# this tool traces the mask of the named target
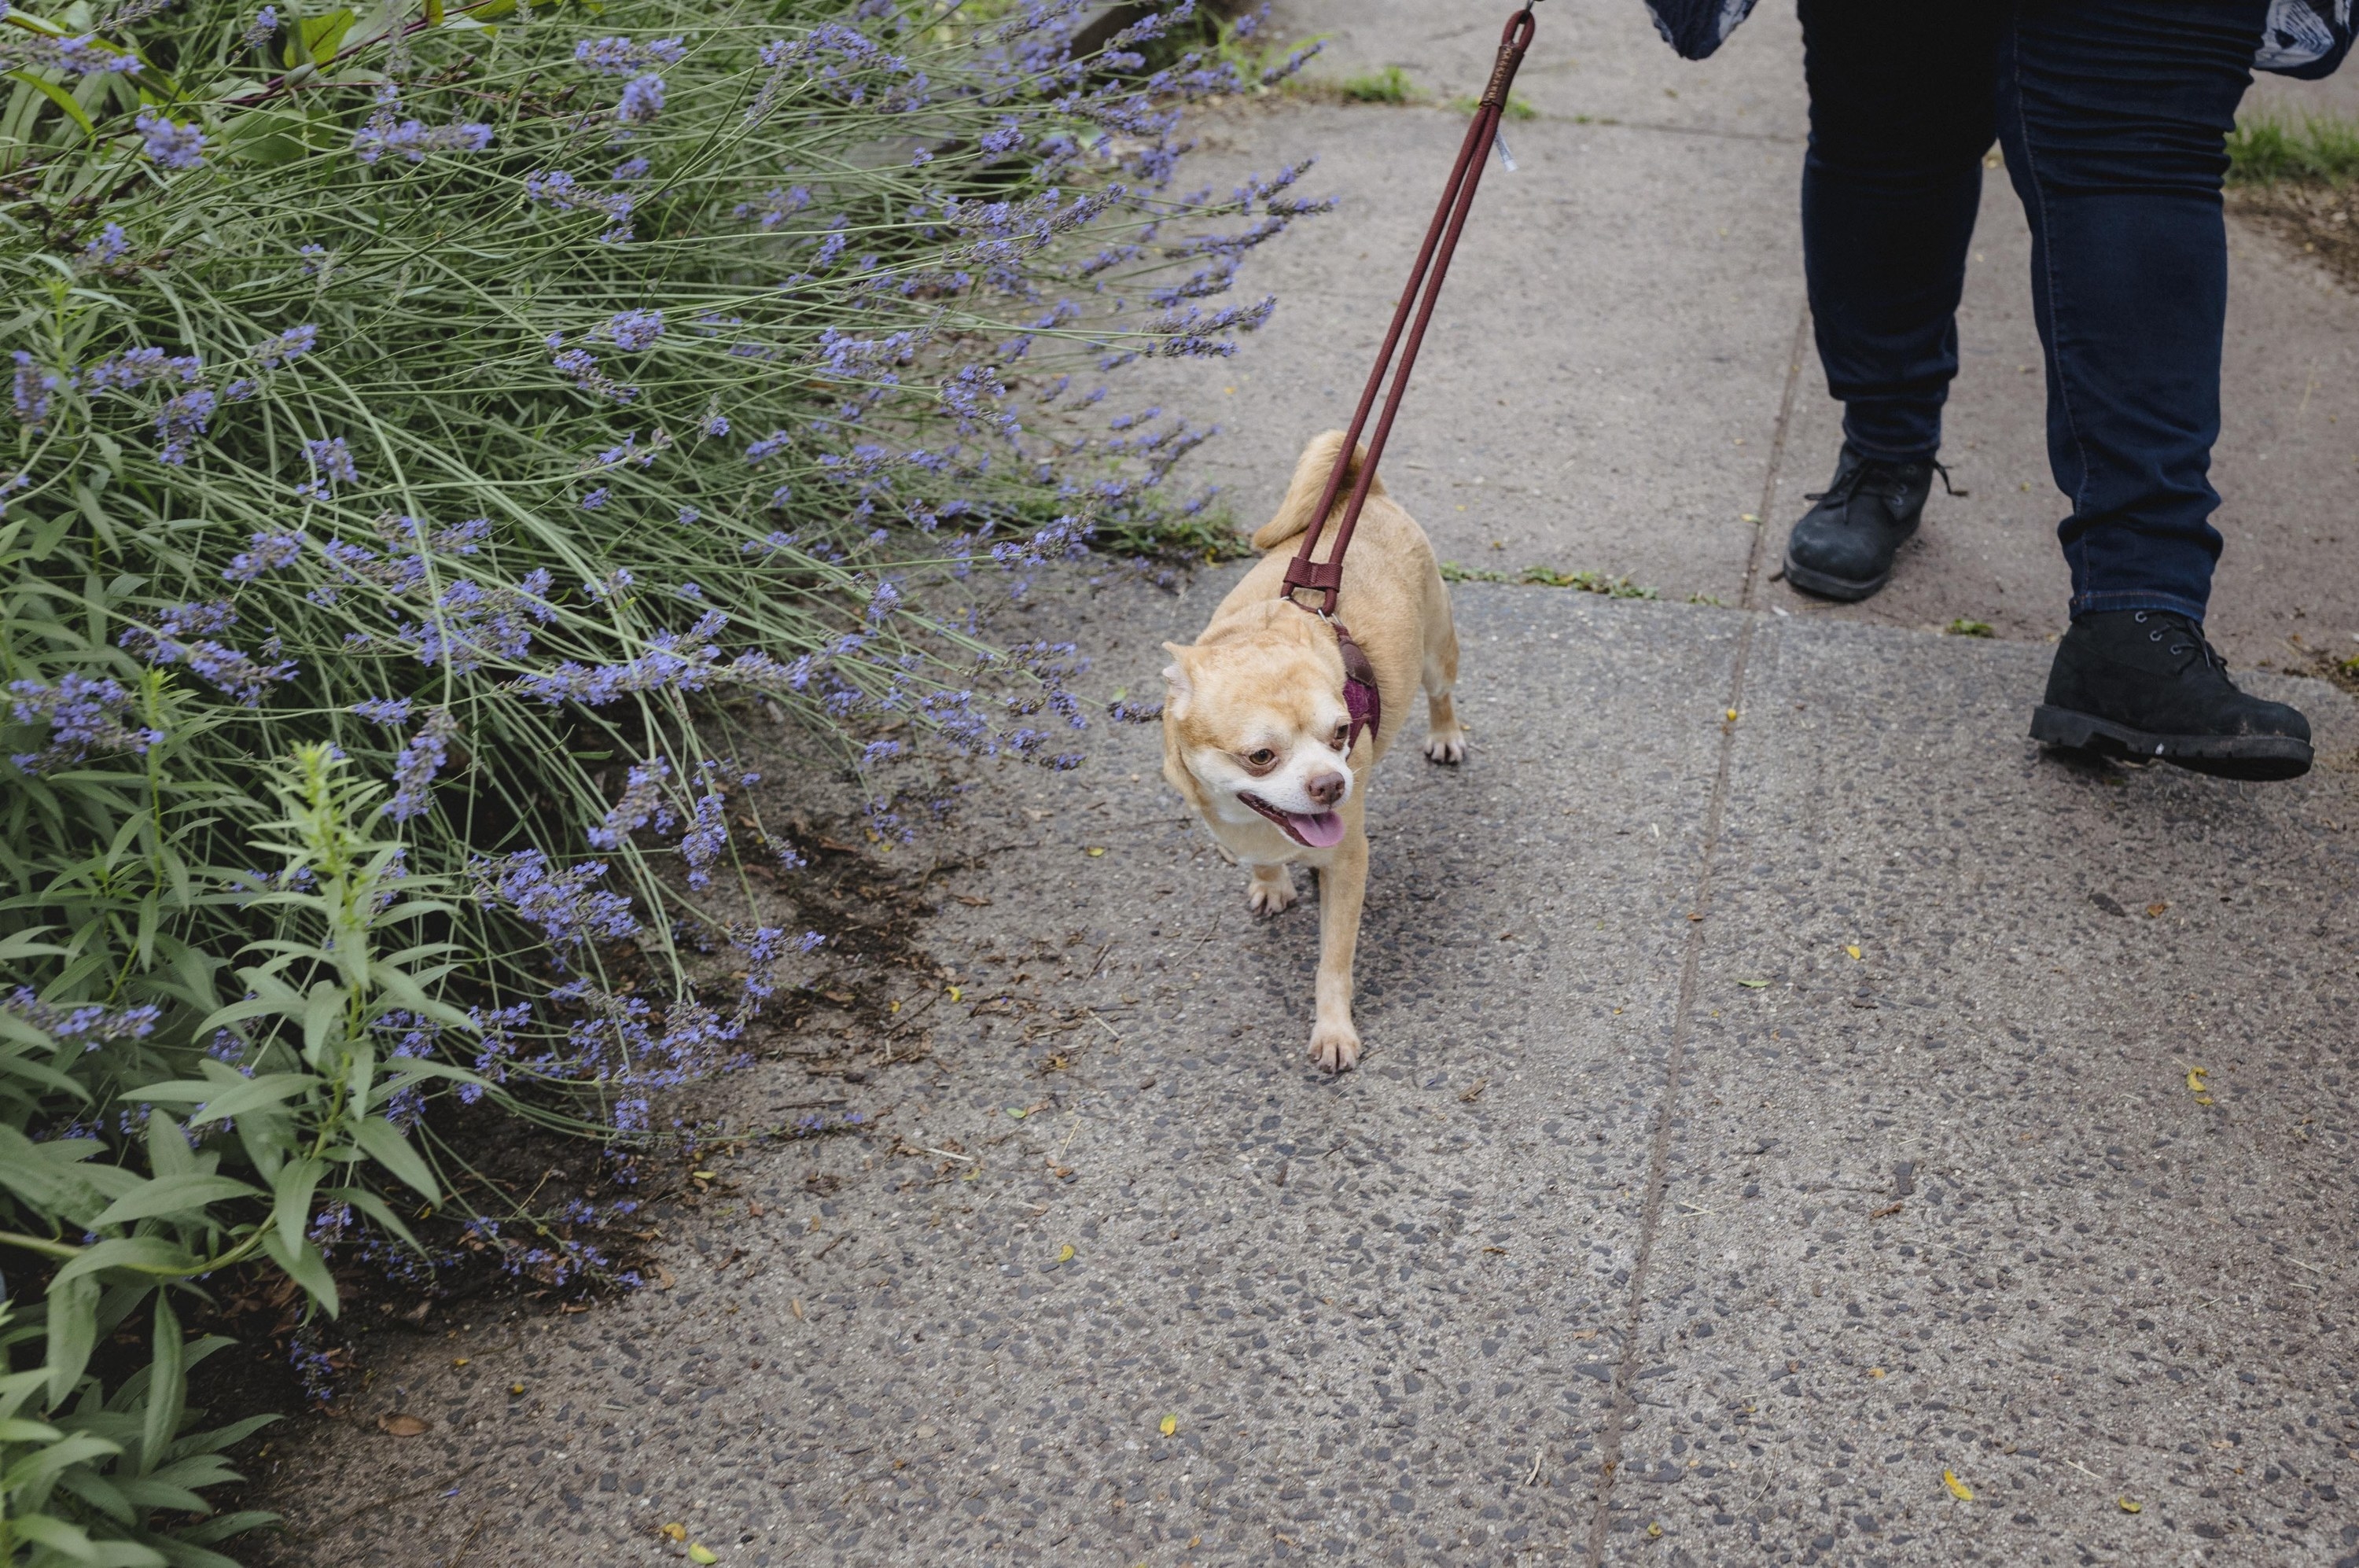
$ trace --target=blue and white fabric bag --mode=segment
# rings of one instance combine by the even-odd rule
[[[2322,78],[2339,67],[2354,45],[2353,0],[2273,0],[2255,60],[2256,69],[2302,79]],[[1649,13],[1662,36],[1684,58],[1700,60],[1712,55],[1752,10],[1756,0],[1647,0]]]

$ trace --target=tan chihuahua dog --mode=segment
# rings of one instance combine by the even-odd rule
[[[1464,735],[1451,704],[1459,655],[1449,597],[1430,542],[1419,525],[1374,481],[1345,559],[1337,614],[1367,657],[1382,700],[1380,723],[1352,744],[1343,659],[1332,625],[1280,594],[1290,548],[1309,526],[1344,437],[1333,430],[1310,441],[1275,517],[1252,538],[1264,558],[1226,597],[1194,645],[1165,644],[1175,662],[1163,671],[1168,689],[1163,719],[1165,776],[1203,819],[1224,853],[1250,869],[1247,901],[1254,912],[1275,916],[1296,899],[1291,865],[1303,861],[1321,872],[1321,947],[1310,1055],[1331,1073],[1353,1067],[1362,1048],[1352,1020],[1353,966],[1369,864],[1364,818],[1365,781],[1396,736],[1412,688],[1421,683],[1429,703],[1428,757],[1454,765],[1464,757]],[[1360,450],[1339,494],[1347,494],[1365,452]],[[1321,533],[1320,561],[1332,553],[1332,528]]]

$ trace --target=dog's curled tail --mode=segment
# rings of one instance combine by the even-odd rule
[[[1303,452],[1286,495],[1272,520],[1256,531],[1251,539],[1255,548],[1266,553],[1308,531],[1320,497],[1343,447],[1344,431],[1332,430],[1314,437]],[[1349,468],[1338,488],[1333,512],[1340,512],[1367,455],[1364,445],[1354,452]],[[1371,497],[1386,494],[1380,476],[1371,481]]]

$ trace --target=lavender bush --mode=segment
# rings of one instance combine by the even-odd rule
[[[205,1563],[251,1517],[200,1519],[235,1429],[191,1432],[175,1297],[225,1267],[267,1261],[332,1313],[336,1250],[400,1245],[403,1214],[446,1202],[426,1117],[435,1095],[634,1138],[650,1131],[659,1092],[735,1060],[756,1010],[821,935],[758,925],[745,867],[800,852],[758,814],[741,724],[795,723],[872,780],[871,832],[903,835],[892,770],[919,742],[1064,767],[1080,744],[1071,648],[991,642],[986,607],[1051,560],[1212,537],[1170,472],[1208,431],[1107,399],[1106,374],[1142,355],[1223,355],[1272,305],[1228,298],[1241,257],[1309,211],[1290,167],[1223,192],[1180,193],[1174,120],[1189,97],[1255,88],[1300,62],[1170,49],[1185,0],[1072,58],[1084,0],[804,0],[582,8],[506,0],[328,11],[133,0],[85,26],[85,6],[0,15],[0,251],[11,442],[0,457],[5,898],[0,898],[0,1270],[47,1295],[0,1323],[0,1552],[7,1563]],[[154,1362],[109,1391],[88,1368],[93,1345],[146,1313]],[[696,952],[721,952],[738,979],[699,990]],[[477,1245],[524,1249],[484,1216]]]

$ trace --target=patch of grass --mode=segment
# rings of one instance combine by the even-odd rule
[[[1421,101],[1423,93],[1398,65],[1387,65],[1379,71],[1347,77],[1335,86],[1336,93],[1346,102],[1403,105]]]
[[[1504,118],[1516,121],[1528,121],[1538,118],[1539,111],[1519,94],[1511,93],[1504,111]],[[1450,106],[1455,111],[1471,116],[1479,109],[1479,100],[1472,95],[1462,95],[1451,100]]]
[[[2231,161],[2228,180],[2236,184],[2271,184],[2288,180],[2321,180],[2340,183],[2359,180],[2359,122],[2330,116],[2306,116],[2299,125],[2269,115],[2254,115],[2240,122],[2226,142]]]
[[[1986,622],[1962,616],[1952,620],[1944,629],[1945,635],[1990,639],[1995,637],[1994,628]]]
[[[1613,577],[1594,571],[1560,572],[1544,565],[1528,566],[1514,572],[1487,569],[1470,568],[1452,561],[1440,561],[1440,572],[1446,583],[1477,582],[1515,583],[1571,589],[1619,599],[1658,600],[1659,590],[1634,583],[1628,576]]]

